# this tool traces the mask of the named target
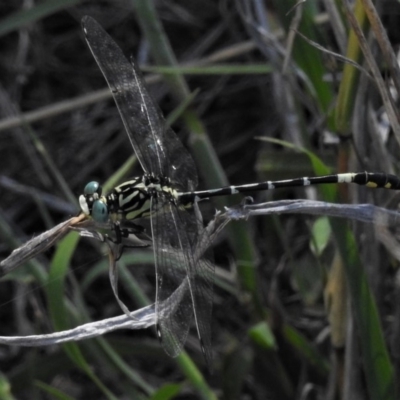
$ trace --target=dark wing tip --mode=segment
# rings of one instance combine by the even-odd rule
[[[163,340],[162,339],[162,335],[160,327],[158,323],[156,325],[156,331],[159,342],[162,344]]]
[[[82,17],[81,22],[82,26],[83,26],[90,22],[90,20],[93,20],[93,18],[87,15],[86,15]]]
[[[82,18],[81,23],[82,28],[86,36],[87,32],[88,27],[90,30],[90,25],[98,25],[97,21],[91,17],[86,15]]]

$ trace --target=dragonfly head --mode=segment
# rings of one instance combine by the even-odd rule
[[[84,189],[84,193],[79,198],[79,202],[82,212],[87,215],[91,215],[96,222],[103,223],[107,222],[109,218],[109,215],[107,203],[104,197],[102,197],[102,188],[98,182],[92,181],[87,184]]]

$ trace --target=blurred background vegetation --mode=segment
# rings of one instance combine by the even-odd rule
[[[400,4],[396,1],[355,1],[240,0],[108,1],[46,0],[35,2],[14,0],[0,3],[0,251],[3,259],[22,242],[79,212],[77,198],[89,180],[107,182],[110,177],[119,182],[141,172],[106,84],[85,42],[80,23],[82,16],[91,15],[102,25],[126,53],[142,65],[152,94],[197,162],[201,188],[348,171],[398,171],[400,134],[397,96],[400,84],[396,53],[399,42]],[[206,368],[194,329],[188,340],[185,353],[173,360],[164,353],[153,330],[117,332],[66,346],[32,347],[0,347],[0,399],[142,399],[194,398],[215,399],[395,399],[400,375],[400,295],[396,230],[377,231],[373,225],[287,214],[281,217],[261,217],[230,224],[213,246],[217,268],[213,320],[213,374]],[[0,280],[0,336],[22,336],[48,333],[121,314],[109,284],[105,249],[90,240],[69,236],[58,246]],[[132,310],[153,302],[155,277],[151,251],[127,251],[119,261],[121,296]],[[306,198],[347,203],[370,203],[395,210],[399,196],[384,190],[342,187],[333,189],[300,188],[253,194],[256,202],[278,199]],[[218,209],[241,202],[240,196],[201,205],[207,220]],[[274,138],[295,145],[290,148],[267,139]],[[322,160],[318,164],[309,154]]]

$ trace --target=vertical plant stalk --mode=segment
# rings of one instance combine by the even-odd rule
[[[342,251],[337,250],[335,260],[330,268],[337,273],[329,275],[326,289],[335,288],[335,291],[329,291],[331,307],[328,307],[328,318],[330,322],[333,335],[331,339],[334,350],[336,373],[336,381],[339,392],[343,395],[346,384],[345,365],[346,360],[343,357],[343,350],[346,345],[346,339],[347,325],[350,323],[349,318],[353,318],[352,314],[347,312],[347,299],[348,299],[346,266]],[[342,173],[349,170],[349,161],[351,152],[350,143],[348,139],[351,134],[352,122],[356,97],[359,84],[360,75],[360,71],[350,64],[345,64],[343,70],[343,77],[339,88],[339,92],[334,113],[336,129],[341,140],[339,148],[338,161],[338,172]],[[348,41],[346,57],[361,65],[363,54],[354,31],[350,30],[348,37]],[[360,27],[364,31],[369,28],[368,20],[363,9],[361,1],[357,0],[355,4],[355,8],[354,13]],[[339,190],[339,197],[341,202],[349,202],[348,187],[341,187]],[[336,226],[340,224],[342,229],[347,231],[351,235],[346,223],[343,221],[334,221],[330,220],[333,231]],[[338,235],[337,229],[333,234]]]
[[[348,3],[348,0],[343,0],[343,4],[345,8],[347,17],[357,37],[358,43],[366,59],[366,61],[373,76],[381,97],[397,142],[400,144],[400,117],[391,94],[386,85],[382,77],[380,69],[375,60],[361,26],[356,15],[352,10]]]
[[[356,95],[357,91],[360,72],[356,68],[349,64],[345,64],[342,72],[343,76],[341,82],[335,110],[335,118],[336,130],[340,136],[349,136],[351,129],[351,121],[354,109]],[[348,43],[347,47],[346,58],[350,59],[360,64],[362,64],[363,55],[354,30],[350,30],[348,37]],[[355,6],[354,15],[361,29],[365,31],[369,24],[361,3],[362,2],[358,0]]]
[[[391,75],[394,84],[398,93],[400,93],[400,70],[396,56],[393,50],[388,37],[385,29],[374,5],[371,0],[362,0],[363,5],[370,24],[383,55],[390,70]]]
[[[353,236],[349,229],[337,219],[332,219],[331,223],[340,253],[345,266],[345,270],[357,332],[357,337],[359,337],[366,383],[369,394],[369,399],[374,400],[396,400],[393,367],[391,363],[383,335],[378,311],[374,297],[370,290],[367,278],[357,252],[357,245]]]

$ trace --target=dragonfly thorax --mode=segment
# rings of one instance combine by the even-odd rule
[[[107,222],[110,218],[113,220],[121,220],[126,219],[130,220],[150,216],[151,198],[157,197],[160,193],[169,197],[172,202],[178,200],[178,193],[170,185],[169,179],[165,178],[158,178],[145,175],[125,182],[115,188],[108,194],[103,196],[101,186],[96,182],[91,182],[87,184],[84,190],[84,194],[80,196],[79,201],[82,210],[86,215],[90,215],[96,222],[103,223]]]

